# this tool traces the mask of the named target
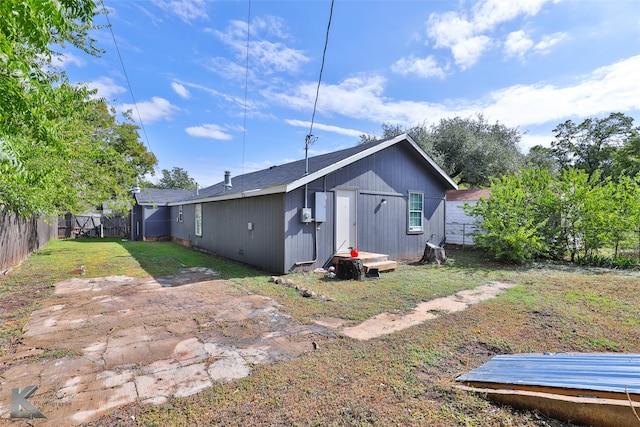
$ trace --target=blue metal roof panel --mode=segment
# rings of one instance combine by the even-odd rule
[[[524,354],[495,356],[491,361],[457,378],[456,381],[468,383],[478,382],[491,383],[519,386],[537,386],[622,393],[640,394],[640,354],[593,353],[555,353],[553,354]]]

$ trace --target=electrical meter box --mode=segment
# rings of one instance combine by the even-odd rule
[[[312,222],[312,212],[311,208],[302,208],[300,212],[300,221],[303,223],[308,223]]]
[[[327,212],[326,203],[327,205],[327,194],[324,192],[315,192],[315,216],[316,214],[315,221],[318,222],[326,222]]]

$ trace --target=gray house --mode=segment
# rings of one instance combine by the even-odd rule
[[[131,240],[158,240],[171,239],[171,226],[173,220],[169,203],[190,198],[194,193],[193,191],[160,189],[150,188],[144,188],[134,193],[135,204],[131,212]]]
[[[426,242],[443,243],[445,238],[445,192],[458,187],[451,179],[407,134],[310,158],[294,162],[231,178],[227,173],[223,181],[188,197],[166,201],[162,206],[170,209],[170,235],[175,241],[280,273],[326,266],[335,254],[346,253],[353,247],[363,251],[385,254],[395,259],[421,258]],[[156,213],[161,208],[156,199]]]

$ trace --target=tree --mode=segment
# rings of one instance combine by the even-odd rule
[[[162,177],[157,184],[155,184],[148,182],[144,182],[143,186],[154,188],[169,189],[173,189],[196,190],[198,185],[194,178],[189,176],[188,172],[179,167],[173,167],[171,171],[162,168]]]
[[[516,129],[507,127],[498,123],[489,124],[481,114],[474,119],[456,117],[452,119],[443,119],[432,128],[433,149],[444,156],[444,167],[452,178],[457,178],[458,183],[474,186],[485,186],[490,184],[491,178],[500,177],[518,171],[522,164],[522,155],[519,150],[518,145],[522,134]]]
[[[567,253],[574,262],[580,257],[587,259],[595,257],[602,248],[613,248],[613,259],[617,259],[620,244],[636,236],[640,221],[640,177],[632,178],[623,175],[617,182],[609,178],[601,179],[598,171],[590,176],[583,169],[567,168],[558,177],[553,177],[547,169],[524,169],[522,173],[507,175],[492,182],[490,200],[481,200],[473,207],[466,208],[470,214],[478,217],[480,231],[473,239],[479,246],[488,250],[499,260],[519,263],[541,258],[563,259]]]
[[[620,176],[624,175],[630,177],[634,177],[640,175],[640,129],[635,128],[627,139],[622,147],[615,153],[614,159],[613,176]]]
[[[488,123],[481,114],[473,118],[467,118],[455,117],[451,119],[444,119],[428,128],[425,123],[416,126],[403,129],[398,125],[383,124],[383,137],[387,138],[395,136],[405,132],[453,178],[459,184],[465,184],[471,186],[486,186],[490,184],[491,178],[500,177],[519,170],[523,162],[523,156],[518,147],[521,135],[517,128],[509,128],[497,122],[493,124]],[[360,143],[371,142],[374,138],[362,135]]]
[[[633,118],[627,116],[622,113],[615,112],[602,119],[594,118],[588,118],[578,125],[569,119],[554,128],[555,139],[552,143],[554,156],[561,166],[566,169],[571,166],[584,170],[591,177],[598,171],[602,179],[614,175],[614,166],[617,152],[623,147],[636,135],[638,130],[633,128]],[[619,162],[624,160],[618,158]]]
[[[526,169],[520,174],[510,174],[493,180],[491,187],[491,198],[479,200],[476,205],[467,207],[465,211],[479,219],[479,231],[474,234],[474,241],[478,247],[483,248],[492,253],[497,260],[513,263],[522,263],[542,257],[546,257],[551,249],[549,243],[550,239],[544,234],[551,224],[557,223],[556,216],[548,209],[554,205],[550,201],[551,191],[550,184],[551,176],[546,169]]]
[[[539,145],[536,145],[531,148],[524,159],[524,166],[527,168],[539,168],[548,170],[552,175],[556,175],[559,171],[560,167],[554,155],[554,150],[550,148]]]
[[[93,27],[92,21],[95,13],[95,3],[90,0],[23,0],[0,2],[0,172],[0,207],[28,216],[35,214],[58,214],[66,211],[79,212],[110,199],[128,203],[128,189],[133,186],[137,174],[150,170],[157,160],[138,141],[137,128],[129,123],[117,123],[113,113],[87,89],[70,85],[64,74],[56,71],[52,64],[52,58],[66,45],[72,45],[92,55],[99,54],[88,34]]]

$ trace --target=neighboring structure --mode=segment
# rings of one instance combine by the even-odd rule
[[[280,273],[325,266],[335,254],[348,252],[352,246],[364,251],[386,254],[397,259],[421,258],[427,240],[441,245],[445,238],[445,191],[458,188],[451,179],[407,134],[394,138],[358,146],[298,161],[235,177],[232,184],[228,172],[224,181],[199,191],[197,195],[173,199],[143,189],[135,198],[140,204],[146,191],[150,192],[144,208],[155,207],[154,214],[166,206],[161,218],[170,218],[170,235],[176,241]],[[150,215],[138,212],[138,219],[143,219],[141,233],[147,239],[151,227],[144,225]],[[162,234],[169,234],[167,227],[161,227]]]
[[[178,221],[179,218],[171,216],[171,208],[167,205],[171,202],[187,199],[194,195],[195,191],[145,188],[134,194],[135,204],[131,212],[131,240],[158,240],[171,239],[171,228],[172,222]]]
[[[477,228],[474,218],[466,214],[463,208],[465,204],[469,204],[470,206],[474,206],[480,198],[488,199],[490,195],[490,189],[470,189],[450,190],[446,192],[446,244],[453,245],[471,245],[474,243],[471,235]]]

